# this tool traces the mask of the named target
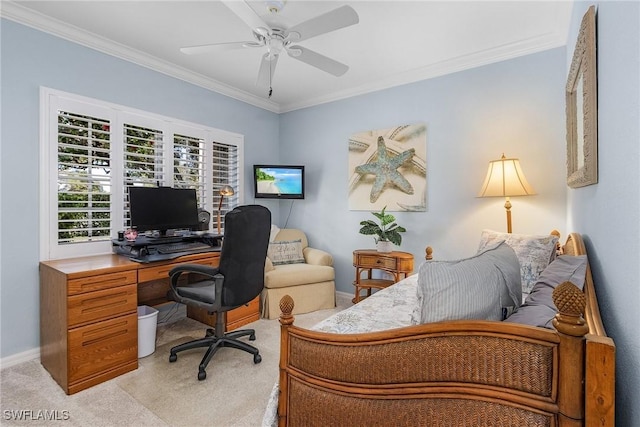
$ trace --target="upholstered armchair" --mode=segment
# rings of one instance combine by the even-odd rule
[[[297,229],[280,229],[270,243],[265,264],[265,286],[261,294],[262,312],[262,317],[273,319],[278,317],[280,313],[279,302],[282,296],[289,294],[295,302],[294,314],[300,314],[335,307],[335,272],[333,266],[333,259],[330,254],[322,250],[309,247],[305,233]]]

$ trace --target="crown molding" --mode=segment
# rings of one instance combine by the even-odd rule
[[[45,15],[39,13],[8,0],[2,0],[0,4],[0,17],[5,18],[78,44],[150,69],[238,100],[272,112],[279,113],[280,109],[278,104],[272,101],[264,99],[178,66],[145,53],[88,32]]]
[[[566,40],[554,33],[532,38],[490,49],[438,62],[430,65],[394,75],[378,81],[353,88],[300,102],[281,105],[281,112],[284,113],[357,96],[445,75],[535,53],[566,45]]]
[[[276,113],[283,113],[336,101],[461,71],[566,45],[568,35],[561,31],[554,32],[474,53],[453,58],[382,79],[369,84],[312,98],[299,102],[280,104],[230,86],[218,81],[176,65],[62,22],[19,5],[12,1],[2,0],[0,4],[0,16],[81,45],[136,64],[249,104]],[[572,2],[558,2],[558,8],[555,14],[557,28],[567,28],[565,21],[570,20]]]

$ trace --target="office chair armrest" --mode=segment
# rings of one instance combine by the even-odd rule
[[[218,267],[213,267],[204,265],[196,264],[182,264],[172,268],[169,272],[169,276],[172,277],[184,273],[196,273],[211,277],[213,278],[219,271]]]
[[[214,304],[220,305],[221,300],[224,277],[219,271],[218,267],[213,267],[196,264],[182,264],[171,269],[169,273],[170,279],[169,283],[170,287],[167,295],[169,299],[185,304],[194,303],[198,305],[198,301],[188,297],[184,297],[180,292],[178,284],[180,277],[183,273],[193,273],[209,277],[206,281],[213,280],[215,288],[215,295]],[[210,302],[201,302],[202,307],[210,311],[216,307]]]

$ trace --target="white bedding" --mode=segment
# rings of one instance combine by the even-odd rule
[[[411,315],[417,304],[417,285],[418,275],[414,274],[389,287],[379,291],[359,303],[333,315],[317,324],[310,329],[324,332],[344,334],[355,333],[364,333],[399,328],[411,325]],[[262,426],[277,427],[277,407],[279,390],[277,382],[271,393],[263,419]]]

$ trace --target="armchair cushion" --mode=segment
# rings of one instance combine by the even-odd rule
[[[334,280],[335,274],[333,267],[329,266],[307,264],[302,263],[298,264],[293,264],[279,265],[267,274],[265,276],[265,288],[281,288],[308,284]]]

